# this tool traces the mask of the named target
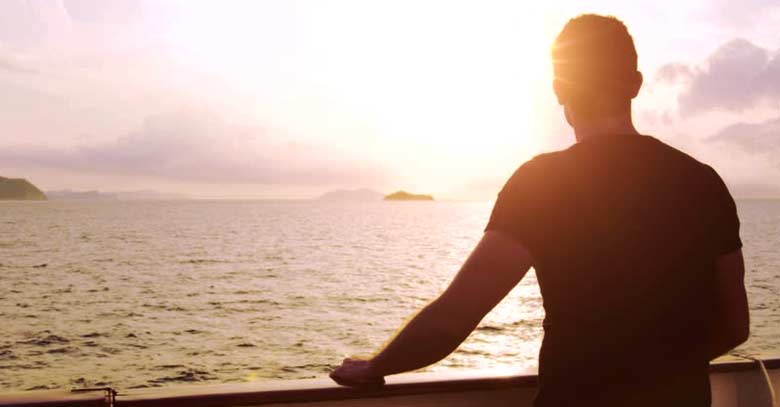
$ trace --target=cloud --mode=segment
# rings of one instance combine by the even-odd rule
[[[772,119],[755,123],[740,122],[725,127],[719,131],[703,140],[712,161],[719,170],[725,170],[723,174],[725,179],[730,182],[730,187],[733,194],[739,197],[780,197],[780,116]]]
[[[51,45],[60,41],[71,31],[72,22],[61,0],[5,0],[0,3],[0,41],[13,48],[28,49],[43,45]]]
[[[8,73],[17,74],[32,74],[37,73],[37,70],[27,67],[20,63],[13,57],[9,55],[4,55],[0,54],[0,71]],[[0,51],[2,51],[1,47]]]
[[[162,178],[195,182],[240,184],[244,183],[312,185],[369,185],[384,182],[385,173],[381,165],[348,157],[331,148],[280,140],[281,133],[257,126],[246,126],[229,123],[219,116],[205,111],[183,111],[175,113],[148,117],[139,129],[124,136],[109,144],[80,146],[72,149],[57,149],[42,147],[17,147],[0,149],[0,162],[10,165],[71,170],[90,173],[154,176]]]
[[[155,0],[125,0],[118,2],[114,1],[94,0],[63,0],[63,6],[73,20],[92,22],[124,23],[128,21],[139,20],[152,17],[150,12],[154,5]]]
[[[0,40],[0,73],[21,74],[31,74],[38,73],[38,71],[22,61],[25,61],[20,55],[8,47]]]
[[[657,73],[656,78],[663,82],[672,83],[683,83],[687,85],[679,97],[680,113],[684,116],[690,116],[707,110],[720,109],[736,112],[740,112],[768,102],[774,104],[780,103],[780,52],[767,50],[743,39],[735,39],[722,45],[708,58],[703,67],[692,67],[680,64],[669,64],[661,68]]]
[[[655,80],[665,83],[674,83],[680,81],[689,80],[693,74],[691,68],[684,64],[676,63],[671,63],[661,67],[655,75]]]
[[[763,17],[770,15],[780,8],[776,0],[743,0],[739,1],[727,0],[705,1],[709,15],[717,18],[718,23],[742,26],[750,24],[754,24]]]
[[[758,156],[764,156],[771,159],[780,169],[780,116],[773,119],[758,123],[745,123],[743,122],[730,125],[719,131],[712,136],[708,137],[705,141],[712,143],[720,143],[740,150],[751,155]]]

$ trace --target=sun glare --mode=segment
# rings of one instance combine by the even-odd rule
[[[516,2],[509,10],[506,3],[467,6],[448,2],[415,3],[416,14],[387,3],[343,2],[319,3],[251,3],[253,12],[235,10],[212,3],[195,3],[186,7],[188,15],[171,28],[170,40],[182,62],[229,82],[257,106],[256,115],[273,118],[294,134],[327,137],[349,153],[366,154],[367,138],[376,156],[389,152],[403,152],[406,167],[422,160],[430,163],[448,177],[460,170],[464,160],[483,166],[488,173],[506,174],[510,167],[538,151],[534,130],[534,107],[540,96],[549,93],[549,42],[541,10],[530,9]],[[250,24],[255,15],[274,14],[275,27]],[[497,159],[496,152],[511,152],[512,159]],[[431,183],[443,182],[432,175]]]

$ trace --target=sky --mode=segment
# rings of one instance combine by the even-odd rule
[[[533,6],[521,1],[380,0],[5,0],[0,3],[0,176],[25,177],[46,191],[62,189],[116,191],[151,189],[203,198],[308,198],[338,188],[370,188],[387,193],[400,189],[430,194],[443,199],[492,199],[517,166],[539,153],[566,148],[575,140],[552,93],[549,53],[553,40],[568,19],[583,13],[611,14],[625,22],[635,41],[645,82],[633,107],[638,131],[656,137],[715,167],[737,195],[780,192],[780,39],[775,29],[780,23],[780,2],[766,0],[724,1],[549,1]]]

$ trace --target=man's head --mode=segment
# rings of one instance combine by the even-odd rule
[[[642,83],[642,76],[637,70],[637,55],[632,39],[625,25],[616,18],[589,14],[570,19],[556,39],[552,51],[554,78],[554,89],[560,104],[564,105],[569,122],[573,125],[571,116],[575,115],[580,120],[589,120],[630,114],[631,101],[637,94]]]

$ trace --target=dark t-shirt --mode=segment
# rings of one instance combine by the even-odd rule
[[[722,180],[712,168],[650,136],[618,135],[589,138],[562,151],[541,155],[522,165],[511,177],[499,195],[486,230],[497,230],[516,238],[532,254],[545,309],[544,337],[539,360],[539,387],[536,406],[610,405],[709,406],[708,358],[704,346],[710,333],[714,295],[714,259],[741,247],[736,206]]]

